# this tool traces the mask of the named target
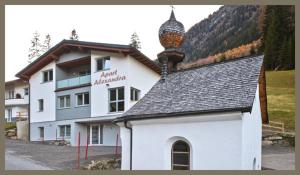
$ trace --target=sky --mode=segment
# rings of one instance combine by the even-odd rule
[[[16,79],[15,74],[28,65],[28,52],[33,34],[36,30],[40,35],[40,40],[43,41],[46,34],[50,34],[52,40],[51,45],[53,46],[64,39],[69,39],[72,30],[76,29],[80,41],[86,41],[117,44],[129,44],[131,36],[135,31],[139,37],[141,44],[141,51],[151,59],[156,59],[156,55],[160,52],[164,50],[159,41],[158,34],[159,27],[170,17],[171,9],[170,5],[116,5],[112,6],[104,5],[77,5],[53,6],[47,5],[42,6],[18,5],[5,5],[5,81]],[[185,32],[195,24],[206,18],[215,11],[219,9],[222,5],[175,5],[174,10],[176,19],[185,25]]]

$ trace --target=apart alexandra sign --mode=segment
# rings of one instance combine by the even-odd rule
[[[95,79],[94,85],[98,85],[110,83],[118,81],[121,81],[126,79],[126,76],[120,75],[119,75],[117,70],[113,71],[107,72],[102,72],[100,75],[100,79],[96,80]]]

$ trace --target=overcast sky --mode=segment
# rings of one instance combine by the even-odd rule
[[[49,33],[52,39],[51,45],[53,46],[62,40],[69,38],[72,29],[76,29],[79,36],[79,40],[97,42],[119,44],[129,44],[131,35],[135,31],[138,35],[141,42],[141,51],[151,59],[156,59],[156,55],[163,50],[158,38],[158,30],[162,23],[169,19],[171,7],[167,5],[137,6],[105,6],[103,5],[95,6],[30,6],[5,6],[5,81],[16,79],[15,74],[28,64],[28,51],[33,34],[36,30],[40,33],[42,42],[45,35]],[[177,20],[183,23],[186,31],[196,23],[206,18],[215,11],[219,9],[221,5],[175,5],[174,11]]]

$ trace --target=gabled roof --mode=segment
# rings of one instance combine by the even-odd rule
[[[234,59],[190,69],[182,70],[169,74],[164,81],[159,80],[144,97],[114,122],[130,120],[136,120],[163,117],[188,115],[189,114],[194,114],[229,111],[235,111],[250,112],[253,104],[263,60],[263,56],[258,56],[254,57],[247,57]]]
[[[26,84],[28,83],[26,82],[21,79],[16,79],[14,80],[6,81],[5,84],[5,86],[9,86],[19,84],[23,84],[21,83]]]
[[[59,59],[60,55],[66,52],[70,52],[72,50],[76,50],[84,52],[91,50],[97,50],[111,52],[120,53],[125,55],[129,55],[131,56],[154,71],[158,73],[160,73],[160,68],[157,64],[142,53],[140,51],[129,45],[123,45],[103,43],[87,42],[83,41],[69,40],[63,40],[57,44],[42,55],[22,70],[16,74],[16,76],[22,79],[28,80],[30,76],[48,64],[55,60]]]

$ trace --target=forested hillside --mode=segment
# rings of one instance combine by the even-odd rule
[[[184,52],[186,56],[183,63],[179,64],[178,68],[181,69],[222,61],[228,59],[256,54],[265,54],[265,66],[267,70],[280,70],[295,69],[295,25],[294,6],[250,6],[223,6],[207,18],[194,25],[186,33],[185,40],[180,49]]]

